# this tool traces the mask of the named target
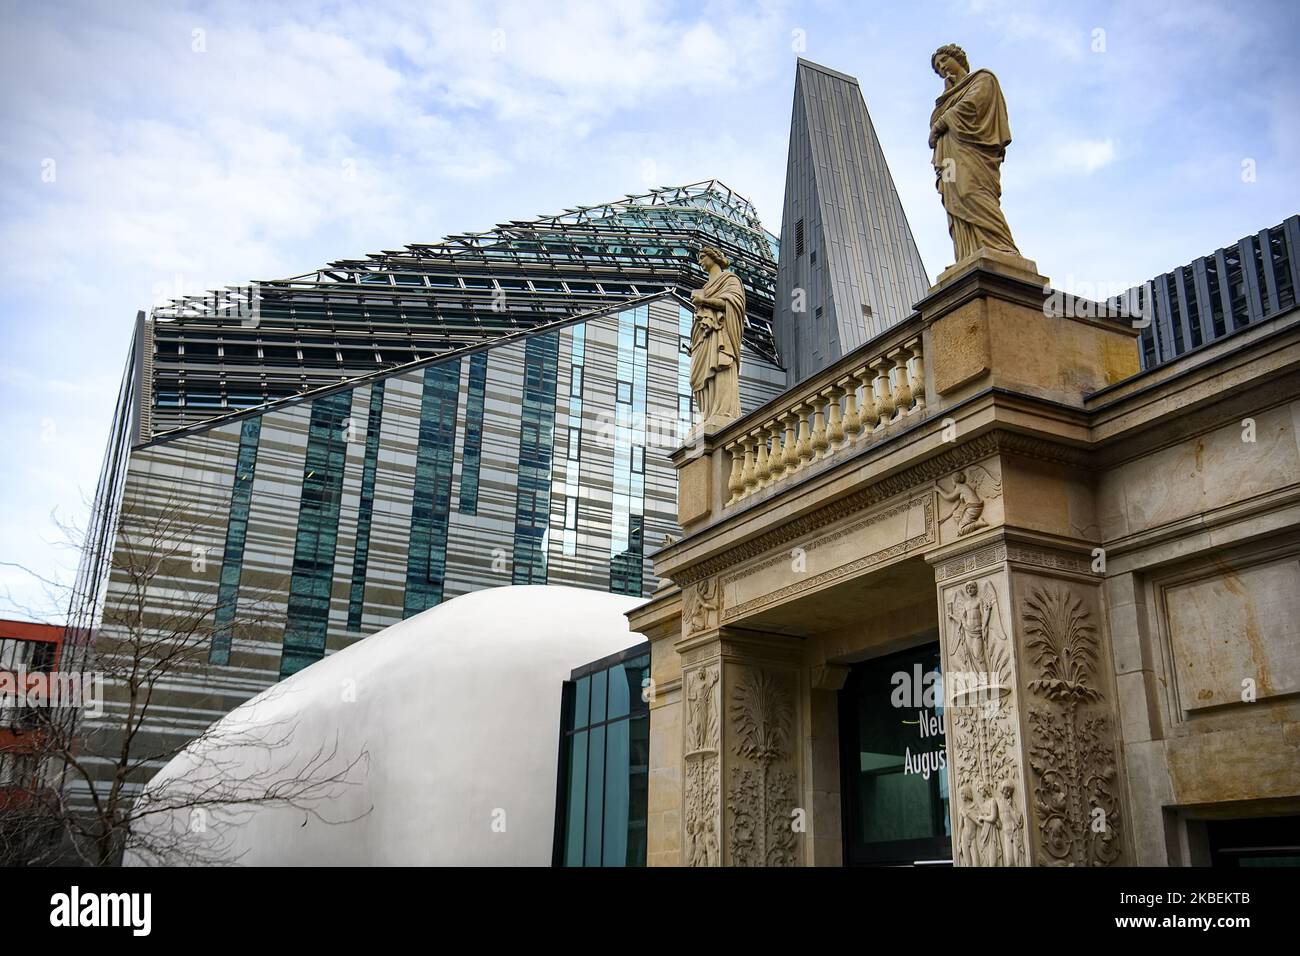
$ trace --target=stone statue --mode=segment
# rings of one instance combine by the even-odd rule
[[[715,421],[722,423],[740,417],[739,384],[740,357],[746,302],[744,287],[739,278],[728,269],[729,261],[721,251],[711,246],[702,246],[697,259],[707,275],[703,288],[692,292],[691,299],[695,307],[695,317],[692,330],[690,383],[701,419],[705,422]]]
[[[1000,168],[1011,139],[1005,102],[996,76],[984,68],[971,73],[966,53],[958,46],[951,44],[940,47],[932,56],[932,68],[945,79],[945,91],[937,98],[931,121],[929,144],[933,149],[933,163],[936,173],[936,185],[946,210],[957,263],[984,249],[1020,256],[1000,206]]]

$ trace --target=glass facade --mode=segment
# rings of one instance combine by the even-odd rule
[[[562,548],[564,555],[571,557],[577,554],[579,511],[582,463],[583,417],[583,395],[585,380],[586,330],[584,324],[577,324],[572,329],[570,347],[570,382],[568,400],[567,432],[565,436],[566,459],[563,470],[564,478],[565,511]]]
[[[372,525],[376,474],[381,435],[385,382],[382,378],[371,385],[370,402],[366,426],[365,447],[357,520],[356,539],[349,602],[347,628],[352,631],[360,630],[364,608],[365,585],[368,566],[370,535]]]
[[[550,519],[551,472],[555,414],[559,333],[553,331],[530,337],[526,342],[523,395],[520,424],[520,446],[517,488],[512,584],[545,584],[547,579],[547,547]]]
[[[854,665],[839,696],[843,826],[846,865],[935,863],[951,860],[946,731],[939,646],[937,642]]]
[[[229,665],[232,637],[231,630],[237,606],[239,586],[241,577],[257,451],[262,421],[260,415],[247,419],[241,424],[240,441],[235,468],[226,538],[220,575],[217,604],[215,611],[215,628],[209,655],[209,662],[218,665]]]
[[[648,306],[640,306],[620,313],[619,320],[615,428],[610,565],[610,592],[641,595],[643,586],[645,460],[646,430],[646,377],[648,350]]]
[[[440,603],[443,597],[453,464],[459,394],[460,363],[458,359],[430,366],[425,370],[412,505],[412,510],[403,616],[410,617]]]
[[[649,683],[649,647],[646,643],[576,670],[563,689],[554,863],[561,866],[645,866],[646,855],[646,818],[648,789],[649,711],[645,693]]]
[[[466,407],[459,502],[459,510],[464,514],[477,515],[479,484],[482,454],[484,411],[488,355],[486,350],[475,353],[469,357],[468,388]]]
[[[346,459],[348,424],[351,412],[352,390],[347,390],[323,397],[311,403],[310,422],[280,672],[281,679],[324,657],[332,589],[343,476]]]

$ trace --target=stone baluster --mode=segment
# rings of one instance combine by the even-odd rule
[[[831,450],[836,449],[843,442],[845,435],[845,430],[841,412],[841,399],[846,392],[837,384],[823,393],[828,399],[828,414],[827,433],[828,443]]]
[[[861,382],[863,389],[863,396],[860,414],[860,421],[862,433],[861,437],[866,438],[870,436],[879,418],[872,383],[872,373],[869,365],[859,370],[856,376]]]
[[[871,362],[870,367],[876,372],[873,382],[873,389],[878,419],[874,430],[878,433],[884,430],[893,418],[895,408],[889,375],[891,363],[882,355]]]
[[[744,464],[742,476],[743,486],[742,498],[754,490],[756,482],[755,475],[754,440],[749,434],[740,439],[744,447]]]
[[[766,425],[772,438],[772,444],[769,459],[770,483],[774,483],[780,480],[786,470],[783,447],[783,440],[785,432],[782,422],[783,415],[778,417]]]
[[[850,444],[856,439],[860,428],[860,415],[857,402],[857,396],[858,382],[856,377],[851,376],[839,383],[845,396],[844,434]]]
[[[757,488],[764,487],[769,481],[771,472],[768,449],[768,435],[765,427],[760,427],[751,433],[756,443],[757,453],[755,467],[755,483]]]
[[[818,460],[824,457],[828,444],[826,421],[825,397],[819,394],[811,399],[813,410],[813,431],[812,438],[813,460]]]
[[[799,418],[796,411],[790,410],[781,416],[785,430],[785,437],[783,457],[784,463],[783,473],[787,475],[795,472],[800,462],[798,447],[798,438]]]
[[[912,354],[912,370],[910,382],[914,405],[913,412],[922,412],[925,407],[925,386],[922,344],[920,336],[908,341],[905,346]]]
[[[901,346],[889,352],[887,357],[893,364],[893,371],[895,412],[894,421],[898,421],[905,417],[910,411],[912,402],[912,393],[908,378],[908,366],[911,352],[905,347]]]
[[[797,411],[799,418],[799,437],[797,449],[800,463],[795,469],[798,470],[813,457],[813,452],[811,444],[809,422],[809,417],[812,412],[812,405],[808,402],[799,403]]]
[[[728,485],[730,493],[729,504],[740,498],[744,490],[743,475],[743,456],[740,450],[740,442],[732,442],[727,448],[731,458],[731,470]]]

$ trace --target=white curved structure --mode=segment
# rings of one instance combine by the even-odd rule
[[[219,809],[180,809],[148,819],[154,845],[179,834],[178,851],[249,865],[550,865],[552,855],[562,683],[574,668],[631,647],[643,639],[629,631],[624,613],[642,599],[568,587],[515,585],[463,595],[377,633],[314,664],[253,699],[213,725],[210,739],[191,744],[152,779],[145,791],[176,807],[175,796],[219,780],[218,789],[247,785],[250,791],[310,764],[320,753],[337,753],[327,769],[316,759],[315,778],[323,780],[364,752],[367,758],[350,772],[351,786],[329,785],[314,809],[329,822],[294,806],[257,806],[239,815]],[[286,746],[264,744],[284,738]]]

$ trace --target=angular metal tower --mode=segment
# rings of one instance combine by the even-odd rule
[[[926,294],[930,284],[856,79],[801,58],[797,67],[782,220],[774,328],[778,351],[793,386],[910,314],[914,304]]]

